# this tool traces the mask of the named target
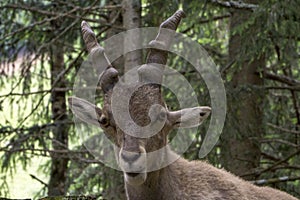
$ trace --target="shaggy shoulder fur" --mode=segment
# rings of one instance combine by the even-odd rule
[[[245,181],[234,175],[224,170],[215,167],[203,161],[192,161],[190,162],[180,157],[177,161],[166,167],[156,172],[149,173],[148,180],[142,185],[138,187],[131,187],[130,185],[126,185],[128,199],[133,200],[141,199],[146,200],[156,200],[160,199],[167,200],[193,200],[191,199],[200,200],[296,200],[298,199],[284,192],[267,187],[259,187],[254,185],[249,182]]]

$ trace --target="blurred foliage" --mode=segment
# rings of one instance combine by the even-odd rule
[[[1,159],[0,196],[13,196],[14,191],[9,192],[8,177],[12,175],[17,178],[17,170],[20,166],[26,170],[31,161],[43,157],[50,158],[52,137],[51,129],[52,125],[50,92],[56,88],[50,83],[49,50],[51,43],[59,41],[64,45],[66,71],[62,73],[66,80],[66,88],[58,88],[65,91],[71,96],[75,75],[86,55],[80,32],[80,21],[87,20],[96,32],[99,41],[105,39],[109,30],[113,28],[123,29],[115,24],[110,15],[112,11],[119,16],[122,8],[118,1],[109,0],[69,1],[51,0],[47,1],[29,0],[24,1],[6,0],[0,3],[2,20],[0,24],[0,132],[0,153]],[[246,9],[242,12],[252,12],[251,17],[232,33],[242,35],[242,47],[239,55],[232,64],[228,57],[229,29],[230,14],[234,8],[216,4],[210,1],[184,0],[152,1],[142,0],[142,26],[157,26],[179,8],[183,8],[187,16],[182,22],[178,30],[201,44],[215,62],[226,84],[230,84],[235,71],[239,69],[239,63],[252,60],[263,54],[267,62],[266,66],[259,66],[260,74],[264,79],[263,93],[264,97],[264,137],[261,142],[261,164],[258,170],[258,179],[266,179],[284,177],[296,178],[292,181],[277,181],[270,185],[300,197],[300,111],[299,94],[300,88],[299,47],[300,17],[298,0],[279,1],[273,0],[263,0],[256,9],[250,11]],[[97,162],[81,143],[75,130],[70,111],[68,123],[73,126],[70,130],[69,153],[70,157],[67,188],[67,195],[93,195],[99,198],[117,199],[124,198],[124,191],[122,174]],[[191,84],[201,105],[210,105],[210,99],[208,91],[203,80],[199,81],[198,75],[189,63],[175,55],[171,55],[167,64],[183,74]],[[194,141],[184,156],[189,159],[198,159],[198,154],[208,123],[198,129]],[[172,111],[179,107],[175,94],[165,89],[166,102]],[[215,166],[220,167],[220,147],[218,144],[207,158]],[[49,174],[50,160],[40,168],[40,173]],[[54,30],[50,28],[54,20],[61,20],[61,26]],[[45,195],[48,187],[43,187],[37,196]],[[258,35],[255,41],[249,39],[252,34]],[[82,80],[82,86],[89,85],[87,80]],[[227,96],[233,95],[228,89]],[[240,103],[238,100],[227,103]],[[250,28],[256,26],[256,31]],[[101,102],[101,96],[96,98]]]

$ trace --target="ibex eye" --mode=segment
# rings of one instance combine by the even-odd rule
[[[159,115],[159,119],[161,120],[165,119],[166,115],[166,114],[163,110]]]
[[[102,115],[98,120],[98,121],[102,126],[107,127],[109,125],[109,121],[106,117]]]

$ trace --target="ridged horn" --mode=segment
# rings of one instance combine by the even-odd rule
[[[105,54],[105,51],[103,47],[101,47],[97,41],[95,33],[92,30],[88,23],[84,21],[83,20],[81,26],[83,38],[87,49],[90,54],[90,59],[92,63],[92,64],[97,71],[101,77],[100,78],[100,85],[104,93],[106,93],[113,88],[113,86],[117,83],[119,78],[118,75],[118,71],[114,68],[112,66]]]
[[[177,28],[182,18],[186,17],[182,10],[178,10],[169,18],[162,23],[161,23],[158,34],[155,39],[150,42],[149,45],[150,49],[147,56],[146,60],[146,64],[140,67],[138,71],[140,81],[144,82],[148,82],[161,83],[163,71],[163,66],[167,63],[168,51],[170,45],[173,39],[174,34],[169,30],[175,31]]]
[[[90,54],[94,48],[99,48],[103,49],[98,43],[94,32],[92,30],[88,23],[84,21],[82,21],[81,25],[81,29],[84,41],[87,49]]]
[[[165,65],[167,61],[167,51],[163,51],[155,48],[160,48],[166,50],[168,50],[170,44],[171,44],[174,35],[170,35],[170,31],[164,31],[164,29],[176,30],[182,18],[186,17],[185,16],[184,12],[182,10],[178,10],[169,18],[163,22],[160,26],[159,32],[156,38],[149,43],[150,49],[150,50],[147,57],[146,63],[156,63],[160,64]]]

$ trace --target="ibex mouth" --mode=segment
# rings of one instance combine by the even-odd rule
[[[139,175],[141,173],[126,173],[127,175],[131,177],[135,177]]]
[[[133,185],[140,185],[144,183],[147,177],[147,173],[143,172],[126,172],[125,175],[125,180],[128,184]]]

